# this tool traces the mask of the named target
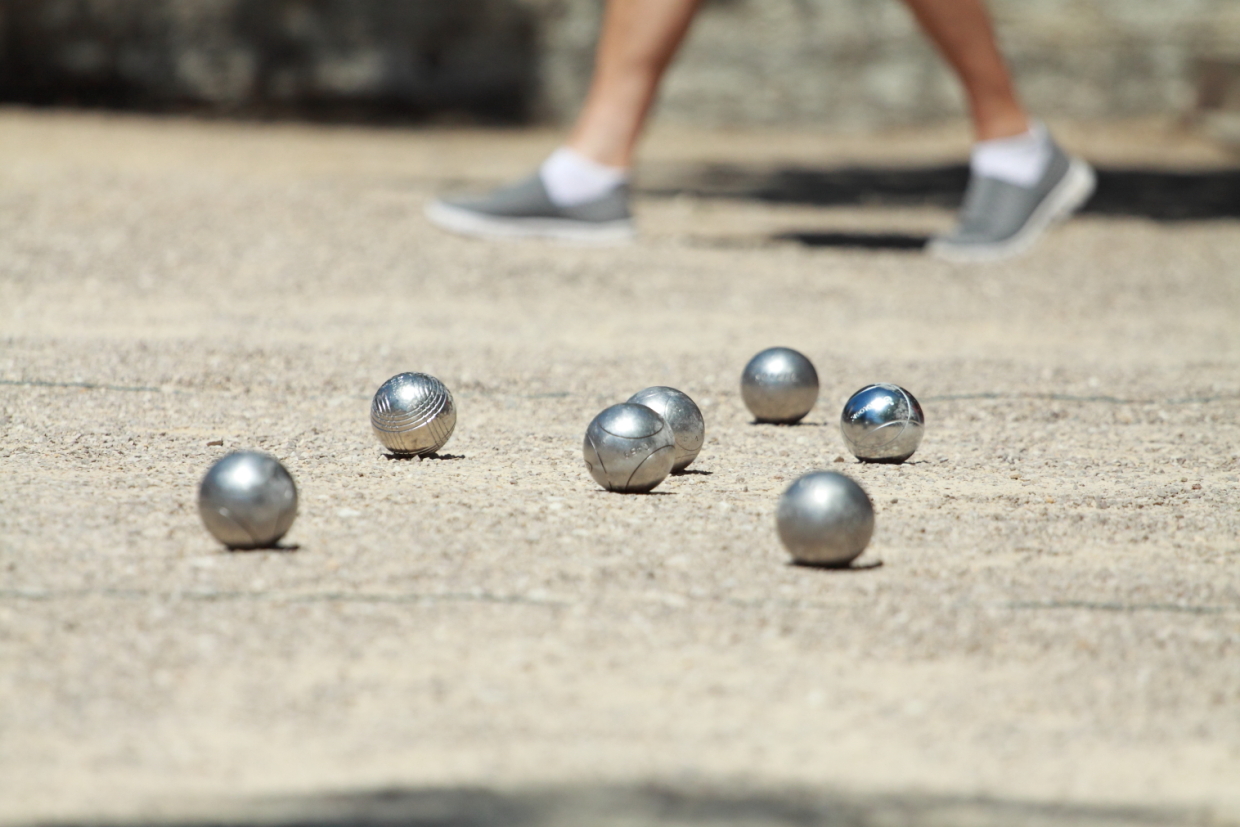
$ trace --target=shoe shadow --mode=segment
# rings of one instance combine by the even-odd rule
[[[792,166],[773,169],[724,164],[656,168],[649,177],[658,184],[642,190],[644,194],[670,197],[678,195],[814,206],[923,207],[958,208],[968,180],[968,167],[962,164],[903,168],[858,167],[822,168]],[[1159,221],[1189,221],[1240,217],[1240,168],[1198,171],[1147,168],[1099,167],[1097,171],[1097,191],[1080,212],[1095,215],[1139,217]],[[776,236],[814,246],[853,246],[877,249],[909,249],[924,241],[915,236],[793,231]]]
[[[781,242],[795,242],[807,247],[822,247],[922,252],[930,240],[928,236],[891,233],[824,232],[814,231],[789,231],[772,235],[769,240]]]

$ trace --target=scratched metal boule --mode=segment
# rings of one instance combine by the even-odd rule
[[[373,430],[383,445],[397,456],[423,456],[435,453],[446,444],[455,429],[457,414],[452,394],[441,381],[427,374],[407,372],[397,375],[386,381],[377,391],[372,402],[370,417]]]
[[[844,566],[863,552],[871,539],[874,528],[874,510],[870,499],[861,486],[847,476],[834,472],[820,471],[805,475],[789,486],[780,498],[777,511],[777,528],[780,539],[796,562],[809,565]]]
[[[853,394],[844,406],[840,422],[841,433],[850,451],[863,462],[900,463],[910,458],[920,445],[924,432],[925,414],[914,396],[902,387],[892,384],[879,383],[867,386]]]
[[[646,493],[657,487],[671,472],[675,459],[675,440],[672,430],[658,413],[643,405],[622,403],[607,408],[595,417],[589,425],[583,443],[584,460],[591,475],[598,484],[609,491],[627,493]]]
[[[741,379],[742,398],[758,423],[793,424],[805,417],[815,405],[819,390],[819,378],[811,361],[798,351],[784,347],[773,347],[756,354],[744,368]]]
[[[676,389],[664,386],[655,386],[643,390],[629,398],[628,402],[647,406],[662,416],[673,431],[676,445],[676,453],[673,472],[682,472],[698,457],[705,439],[705,423],[701,410],[688,395]]]
[[[214,464],[208,471],[200,485],[198,501],[199,512],[205,526],[216,539],[232,549],[252,549],[274,546],[292,526],[297,513],[298,493],[292,477],[280,462],[273,457],[257,452],[243,451],[230,454]]]

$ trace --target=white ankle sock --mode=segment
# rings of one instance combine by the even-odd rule
[[[628,180],[628,169],[612,167],[594,161],[567,147],[559,147],[541,166],[539,172],[543,184],[552,202],[559,207],[566,208],[594,201],[610,193]]]
[[[1026,133],[1011,137],[978,142],[973,146],[970,169],[974,175],[998,179],[1023,187],[1031,187],[1043,176],[1052,156],[1050,134],[1041,122],[1035,122]]]

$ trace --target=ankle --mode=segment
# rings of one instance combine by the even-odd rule
[[[553,152],[540,167],[539,175],[552,203],[561,208],[571,207],[597,200],[613,192],[628,182],[629,172],[627,168],[608,165],[598,162],[569,146],[562,146]]]
[[[973,148],[970,165],[973,175],[1001,180],[1023,187],[1033,186],[1044,174],[1053,154],[1051,138],[1044,125],[1035,121],[1022,134],[976,142]]]
[[[1014,137],[1027,133],[1033,126],[1035,122],[1021,108],[997,113],[989,113],[984,117],[975,117],[973,125],[975,143]]]

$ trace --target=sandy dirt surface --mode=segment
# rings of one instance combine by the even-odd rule
[[[950,225],[950,210],[914,207],[824,207],[680,196],[639,198],[642,241],[610,250],[470,242],[433,231],[420,215],[432,192],[523,174],[556,140],[550,132],[415,131],[211,123],[6,111],[0,122],[0,823],[72,820],[391,818],[417,824],[1240,824],[1240,220],[1163,223],[1089,214],[1060,229],[1026,259],[983,268],[940,264],[909,250],[803,246],[770,238],[788,230],[924,234]],[[644,497],[600,492],[581,463],[581,435],[595,412],[651,384],[675,385],[697,398],[707,417],[708,442],[693,470]],[[651,178],[687,164],[931,165],[960,161],[966,135],[954,127],[878,136],[656,134],[645,151]],[[303,506],[283,552],[224,553],[200,526],[195,486],[213,460],[240,447],[275,453],[298,480]],[[869,489],[879,516],[865,568],[847,573],[790,567],[773,531],[776,497],[796,476],[819,467],[846,471]],[[368,430],[368,401],[381,381],[404,369],[434,373],[456,393],[459,427],[439,460],[389,459]],[[922,450],[905,466],[861,466],[846,455],[834,422],[849,392],[878,380],[902,383],[923,401],[929,424]],[[823,381],[818,407],[800,427],[754,426],[739,399],[738,374],[750,355],[773,344],[795,347],[814,359]],[[1064,141],[1102,165],[1211,170],[1235,161],[1163,124],[1061,127]]]

